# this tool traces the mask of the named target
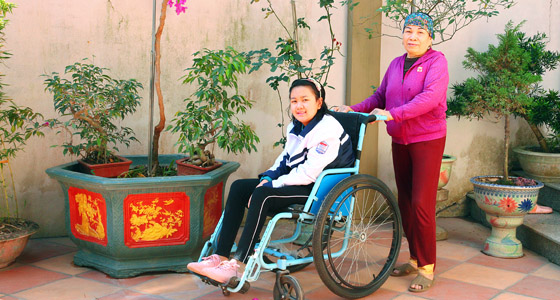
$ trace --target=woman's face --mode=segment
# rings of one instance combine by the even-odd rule
[[[405,29],[403,33],[403,43],[404,47],[407,52],[407,58],[413,58],[422,56],[428,49],[432,43],[432,39],[428,31],[421,27],[414,25],[408,25]]]
[[[312,88],[308,86],[298,86],[293,88],[290,94],[290,106],[293,116],[305,126],[314,118],[318,111],[321,107],[323,101],[322,97],[317,99],[315,94]]]

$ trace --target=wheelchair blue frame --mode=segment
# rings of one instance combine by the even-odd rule
[[[325,197],[334,186],[344,179],[352,175],[359,173],[360,161],[360,155],[368,122],[386,120],[385,116],[356,113],[369,117],[368,121],[360,125],[356,150],[357,156],[353,167],[347,168],[331,169],[325,170],[319,175],[307,200],[301,213],[287,212],[282,212],[277,214],[269,221],[263,234],[260,242],[256,244],[255,251],[250,257],[246,265],[245,271],[236,287],[226,286],[221,287],[230,292],[239,292],[244,286],[246,282],[253,282],[257,280],[263,269],[268,271],[279,270],[285,270],[290,266],[309,263],[313,262],[313,257],[295,258],[289,254],[280,252],[268,246],[285,243],[293,242],[300,236],[302,224],[308,224],[313,222]],[[296,229],[292,237],[279,240],[271,241],[272,232],[280,219],[293,219],[298,218]],[[199,260],[216,252],[216,241],[221,230],[223,218],[223,214],[214,232],[204,245]],[[263,255],[265,253],[279,258],[275,263],[268,263],[263,260]],[[346,211],[335,218],[341,218],[351,213],[353,204],[352,197],[344,201],[352,201],[350,208],[350,212]],[[340,251],[331,255],[334,257],[341,255],[347,247],[347,241],[345,241]],[[346,234],[349,234],[350,226],[345,226]],[[267,245],[263,250],[261,245]],[[339,198],[344,198],[344,193]],[[234,246],[233,253],[236,247]]]

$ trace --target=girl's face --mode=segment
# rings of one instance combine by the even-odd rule
[[[308,86],[298,86],[293,88],[290,94],[290,106],[293,116],[305,126],[314,118],[320,108],[321,108],[323,101],[322,97],[317,99],[315,94],[312,88]]]
[[[407,52],[407,58],[413,58],[422,56],[428,49],[432,43],[432,39],[428,31],[421,27],[414,25],[408,25],[405,29],[403,33],[403,43],[404,47]]]

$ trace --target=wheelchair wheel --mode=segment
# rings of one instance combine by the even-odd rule
[[[280,277],[280,287],[276,283],[273,290],[273,299],[278,300],[303,300],[304,298],[303,291],[298,281],[293,277],[289,275],[284,275]]]
[[[339,296],[352,299],[364,297],[376,291],[387,279],[391,272],[398,257],[402,235],[401,219],[396,199],[387,186],[378,179],[370,175],[358,174],[344,179],[333,188],[325,198],[317,216],[314,229],[312,250],[315,264],[319,275],[323,282],[331,291]]]
[[[306,233],[304,230],[296,240],[297,241],[284,243],[276,245],[269,245],[269,248],[275,249],[278,252],[284,253],[294,258],[312,257],[311,247],[312,245],[308,238]],[[271,236],[271,241],[286,239],[292,236],[294,233],[298,224],[296,220],[280,220]],[[287,270],[291,273],[297,272],[312,264],[311,263],[300,264],[287,267]],[[276,256],[263,253],[263,261],[266,263],[272,263],[277,261],[278,257]],[[309,238],[311,237],[311,233],[309,233]]]

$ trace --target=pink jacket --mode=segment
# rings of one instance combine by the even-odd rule
[[[396,58],[392,61],[387,70],[381,84],[374,94],[357,104],[350,107],[355,111],[368,113],[377,108],[388,110],[395,120],[386,122],[388,134],[392,136],[393,142],[400,144],[407,144],[437,139],[446,136],[446,113],[447,107],[446,96],[449,78],[447,61],[443,53],[430,49],[418,59],[403,77],[404,63],[406,54]]]

